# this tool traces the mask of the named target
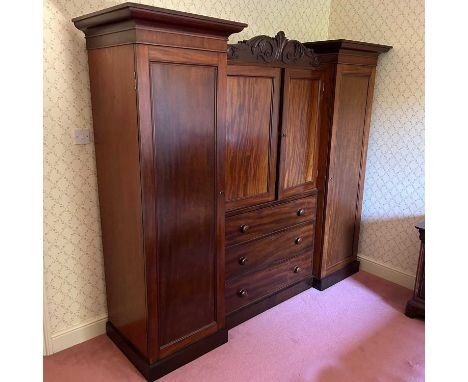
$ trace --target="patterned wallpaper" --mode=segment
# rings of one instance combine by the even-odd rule
[[[414,227],[415,223],[423,219],[424,211],[424,30],[424,0],[419,0],[332,0],[330,14],[329,39],[343,38],[392,45],[394,49],[380,57],[377,70],[367,162],[359,251],[360,255],[414,276],[417,265],[419,242],[417,231]]]
[[[281,2],[237,0],[161,0],[142,3],[249,23],[245,31],[231,38],[231,42],[261,34],[275,35],[277,31],[284,30],[287,37],[307,41],[331,38],[344,38],[392,45],[394,49],[381,57],[377,74],[368,157],[359,254],[411,274],[415,272],[419,243],[414,225],[424,213],[424,4],[422,0],[399,0],[390,2],[381,0],[286,0]],[[94,151],[93,145],[73,145],[74,128],[92,128],[87,59],[83,34],[74,28],[70,18],[121,3],[113,0],[45,0],[44,5],[44,278],[46,290],[49,330],[53,334],[106,315],[106,304]]]
[[[75,128],[92,128],[92,122],[87,60],[84,35],[73,27],[71,18],[124,2],[109,0],[45,0],[44,5],[44,189],[44,278],[47,301],[49,330],[52,335],[82,323],[91,321],[106,314],[105,286],[104,279],[94,149],[93,145],[74,145],[73,134]],[[275,35],[279,30],[284,30],[287,37],[302,40],[321,40],[327,38],[328,30],[330,0],[285,0],[281,2],[273,2],[266,0],[162,0],[142,2],[147,4],[244,22],[250,25],[245,31],[230,38],[233,42],[259,34]]]

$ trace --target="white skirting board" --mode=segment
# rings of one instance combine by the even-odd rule
[[[105,333],[105,327],[107,320],[107,314],[96,318],[51,335],[50,342],[47,350],[48,354],[52,354],[73,346],[88,340]],[[390,267],[372,259],[358,255],[358,259],[360,262],[360,270],[370,273],[405,287],[409,289],[413,289],[415,280],[415,276],[400,270]]]
[[[374,260],[367,257],[362,256],[358,254],[358,259],[360,262],[360,270],[373,274],[382,278],[400,285],[412,290],[414,287],[415,279],[415,275],[406,272],[392,267]]]
[[[107,315],[103,315],[70,328],[51,335],[51,345],[48,351],[49,355],[60,351],[78,344],[98,336],[105,333],[105,328],[107,320]]]

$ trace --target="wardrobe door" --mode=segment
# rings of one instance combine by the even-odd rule
[[[322,71],[318,70],[285,69],[283,97],[283,107],[281,141],[281,150],[279,184],[279,197],[283,198],[304,193],[317,187],[319,139],[320,114],[324,75]]]
[[[330,157],[324,238],[323,246],[322,277],[339,269],[356,260],[364,179],[372,97],[375,72],[375,67],[361,67],[353,65],[337,65],[334,114],[330,151]]]
[[[222,280],[224,276],[224,217],[222,185],[219,181],[219,161],[224,161],[223,140],[217,140],[224,137],[224,129],[218,118],[225,103],[224,90],[219,87],[225,85],[225,71],[222,56],[212,52],[190,51],[186,49],[141,47],[139,80],[139,86],[146,86],[144,78],[148,78],[150,110],[154,151],[155,219],[156,243],[155,247],[156,263],[148,271],[148,284],[155,284],[155,295],[149,299],[149,304],[156,304],[157,325],[153,329],[160,359],[221,329],[224,325]],[[142,113],[140,123],[149,116]],[[139,98],[139,104],[145,103],[146,99]],[[153,279],[152,272],[157,272]]]
[[[279,68],[228,65],[227,92],[226,135],[225,186],[226,209],[231,210],[273,200],[275,199],[275,190],[278,124],[278,115],[280,72]]]

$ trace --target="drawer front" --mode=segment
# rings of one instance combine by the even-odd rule
[[[271,207],[267,207],[226,218],[226,246],[254,239],[263,236],[280,229],[297,224],[309,221],[315,221],[316,213],[316,195],[277,205]]]
[[[256,301],[307,277],[312,275],[312,256],[306,253],[279,264],[277,264],[263,270],[235,278],[226,282],[225,294],[226,298],[226,314],[230,313],[240,308]]]
[[[253,270],[258,267],[262,267],[280,260],[300,254],[306,251],[311,254],[313,253],[314,232],[315,228],[313,223],[310,222],[298,227],[291,228],[269,236],[243,244],[240,244],[226,248],[226,278],[240,275]]]

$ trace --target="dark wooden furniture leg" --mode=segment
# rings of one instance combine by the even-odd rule
[[[411,318],[425,318],[425,221],[416,225],[416,227],[419,231],[419,234],[421,242],[419,258],[414,291],[413,298],[409,300],[406,306],[405,315]]]

